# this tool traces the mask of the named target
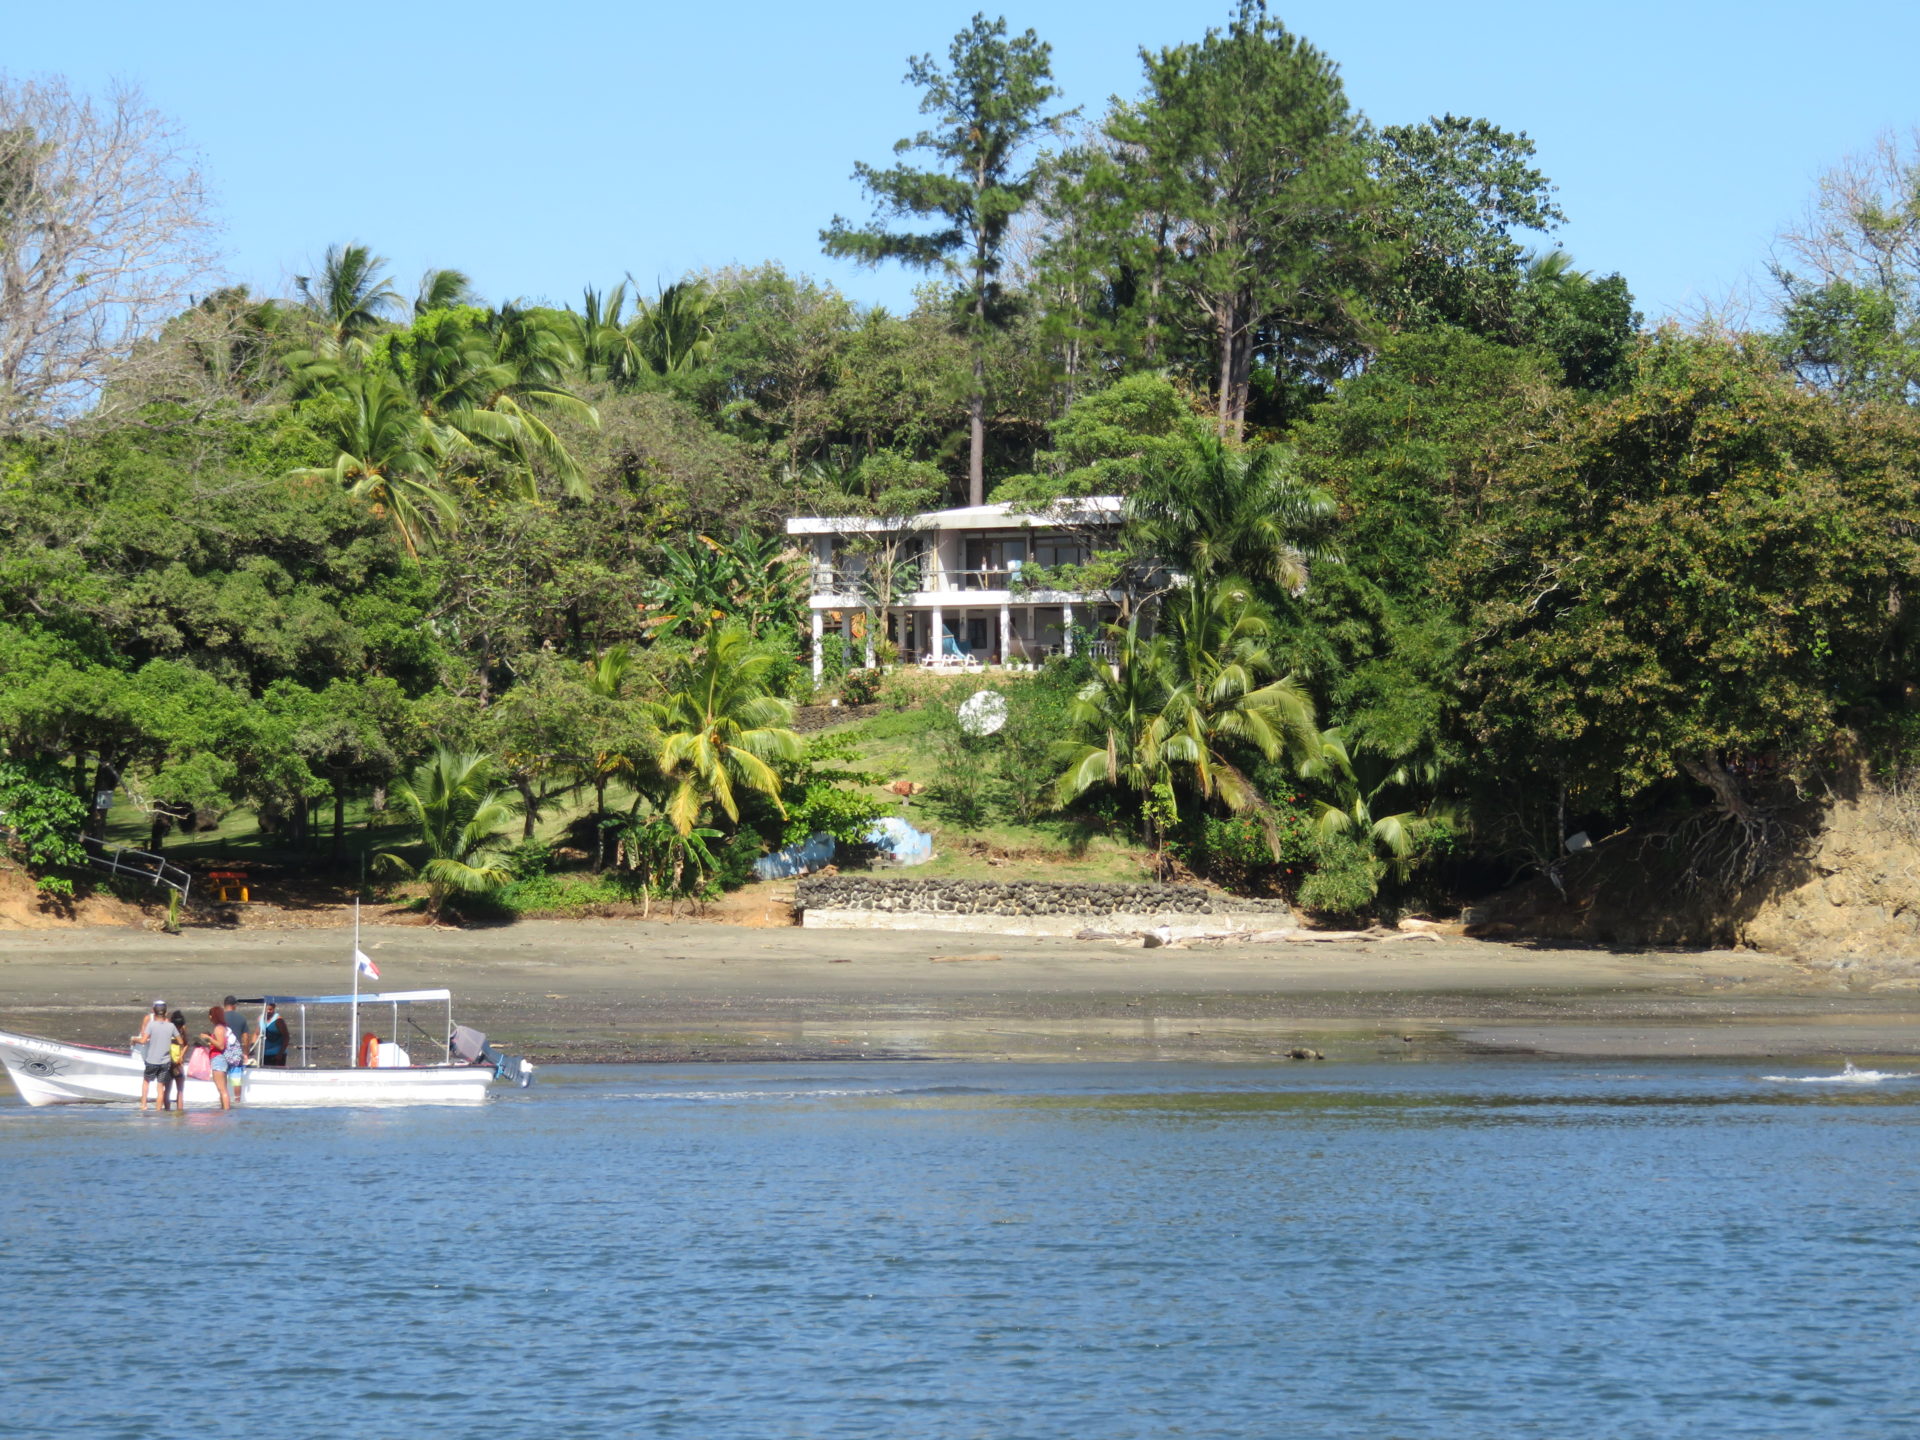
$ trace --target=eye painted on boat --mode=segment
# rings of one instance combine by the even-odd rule
[[[52,1076],[62,1074],[66,1067],[66,1062],[56,1058],[34,1058],[21,1062],[21,1067],[27,1074],[35,1076]]]

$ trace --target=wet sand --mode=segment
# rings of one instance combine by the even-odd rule
[[[543,1062],[827,1059],[1271,1060],[1298,1048],[1336,1060],[1437,1058],[1481,1054],[1617,1057],[1920,1057],[1920,991],[1866,987],[1750,952],[1627,953],[1467,941],[1145,950],[1113,943],[918,932],[833,932],[636,921],[537,921],[473,932],[370,925],[362,936],[387,989],[452,988],[458,1019]],[[156,996],[199,1020],[222,995],[341,993],[351,987],[348,932],[337,929],[166,934],[114,928],[0,932],[0,1028],[103,1044],[120,1044]]]

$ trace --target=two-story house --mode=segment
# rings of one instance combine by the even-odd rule
[[[828,630],[837,630],[869,666],[882,638],[894,645],[903,660],[931,665],[1034,663],[1056,653],[1072,654],[1076,626],[1085,630],[1117,617],[1122,596],[1116,591],[1049,588],[1067,582],[1061,568],[1085,566],[1099,550],[1112,548],[1123,513],[1118,497],[1089,497],[1028,513],[1002,502],[884,519],[864,517],[793,517],[786,530],[812,557],[810,602],[814,676],[822,675],[822,641]]]

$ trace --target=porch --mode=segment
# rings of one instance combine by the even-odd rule
[[[1081,652],[1112,660],[1112,643],[1089,635],[1118,617],[1119,605],[1108,601],[1056,599],[1053,603],[1007,603],[980,605],[920,604],[891,609],[884,617],[855,608],[815,608],[812,613],[812,672],[817,683],[823,676],[823,640],[828,633],[839,633],[846,641],[850,655],[858,655],[871,668],[882,633],[904,662],[934,669],[1034,668],[1051,656]]]

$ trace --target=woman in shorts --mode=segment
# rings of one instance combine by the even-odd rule
[[[235,1038],[225,1022],[225,1013],[221,1006],[215,1005],[207,1012],[213,1028],[201,1038],[208,1048],[211,1057],[212,1077],[223,1111],[232,1109],[232,1096],[229,1079],[232,1064],[228,1058]]]

